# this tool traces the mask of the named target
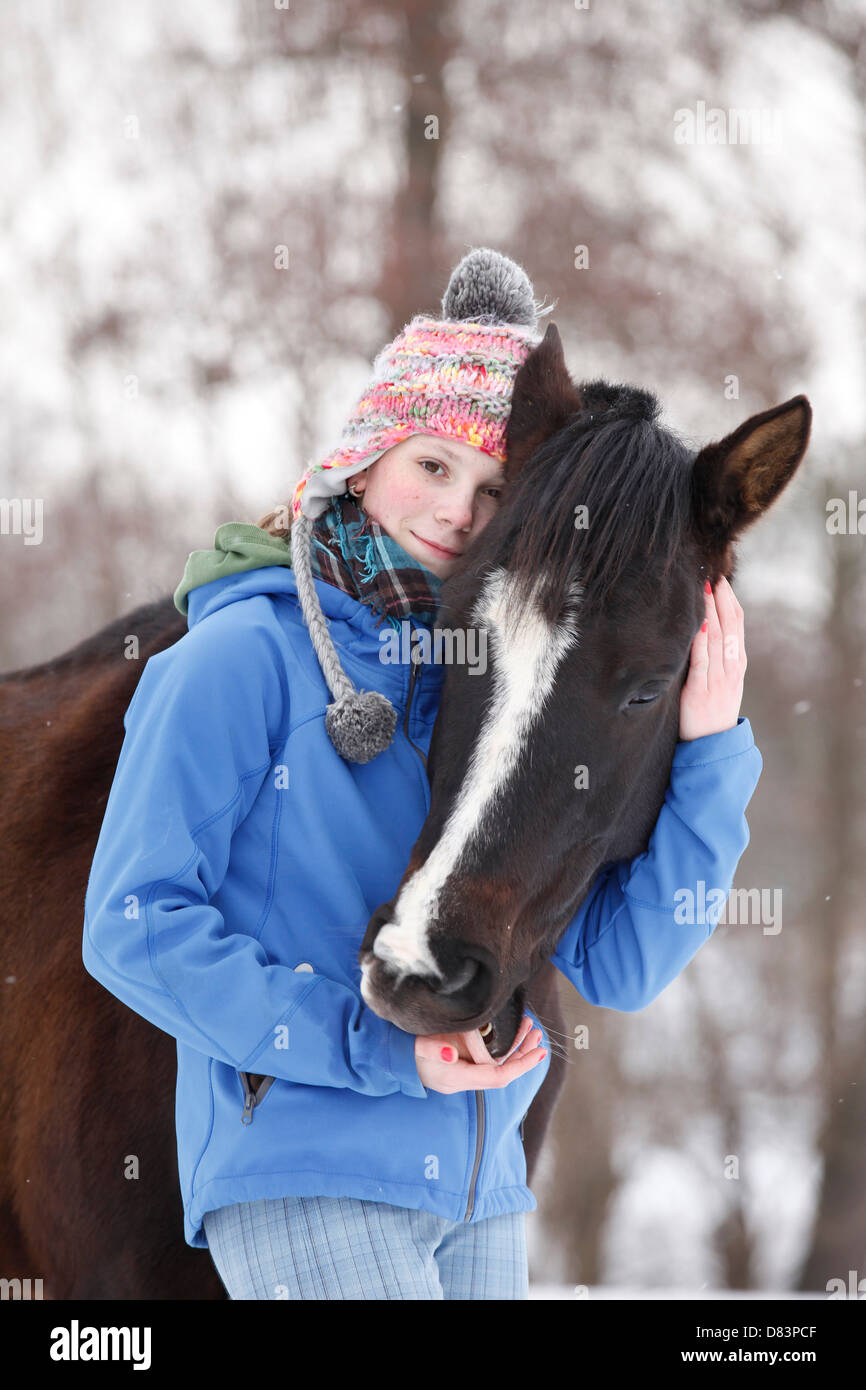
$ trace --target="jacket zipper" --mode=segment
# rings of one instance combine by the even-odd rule
[[[427,764],[427,758],[423,751],[411,740],[409,733],[409,715],[416,682],[418,678],[421,659],[415,660],[415,655],[418,648],[415,639],[418,635],[413,629],[412,644],[412,669],[410,677],[408,697],[404,715],[403,728],[407,740],[420,757],[426,770]]]
[[[469,1198],[465,1215],[464,1221],[470,1220],[474,1206],[475,1187],[481,1160],[485,1131],[485,1119],[486,1113],[485,1092],[474,1092],[476,1103],[476,1114],[478,1126],[475,1160],[470,1186]],[[521,1142],[524,1142],[524,1129],[527,1110],[521,1119],[519,1129]]]
[[[253,1116],[252,1111],[261,1102],[265,1094],[270,1088],[275,1078],[266,1076],[256,1092],[252,1090],[249,1078],[250,1074],[242,1071],[238,1073],[242,1082],[245,1098],[242,1114],[242,1123],[251,1124]]]
[[[486,1112],[484,1091],[475,1091],[477,1130],[476,1149],[474,1165],[470,1184],[468,1204],[464,1218],[465,1223],[470,1220],[474,1206],[475,1188],[480,1165],[485,1132],[485,1118]]]

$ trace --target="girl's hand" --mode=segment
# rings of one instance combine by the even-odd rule
[[[531,1069],[546,1056],[546,1050],[541,1048],[542,1032],[534,1026],[531,1018],[525,1014],[510,1051],[505,1059],[494,1060],[490,1055],[478,1029],[467,1033],[415,1036],[415,1059],[419,1077],[426,1088],[447,1094],[469,1090],[480,1090],[505,1086]],[[442,1058],[443,1049],[450,1049],[453,1060],[447,1061]]]
[[[728,581],[723,577],[717,582],[715,596],[706,582],[706,621],[692,643],[689,673],[681,693],[679,731],[680,741],[690,741],[709,734],[726,730],[736,725],[742,698],[744,678],[747,664],[744,640],[744,614]]]

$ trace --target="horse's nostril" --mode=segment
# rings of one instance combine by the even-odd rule
[[[361,952],[372,950],[377,936],[381,928],[389,924],[392,920],[392,905],[388,903],[380,906],[370,918],[361,946]]]
[[[467,959],[459,972],[436,990],[439,994],[451,995],[465,988],[475,979],[482,967],[477,960]]]

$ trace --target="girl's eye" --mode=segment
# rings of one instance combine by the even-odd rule
[[[440,468],[444,467],[438,461],[430,459],[422,459],[418,461],[422,467],[425,467],[425,471],[430,471],[426,469],[426,464],[433,464],[434,467]],[[496,494],[491,500],[497,501],[501,500],[502,493],[502,489],[497,487],[493,487],[485,490],[489,495],[492,492]]]

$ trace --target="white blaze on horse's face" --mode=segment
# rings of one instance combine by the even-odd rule
[[[544,577],[537,578],[530,592],[525,594],[515,576],[498,567],[488,578],[469,618],[475,626],[487,629],[493,686],[488,709],[459,792],[442,833],[425,863],[404,885],[394,905],[394,919],[379,930],[372,951],[398,975],[440,976],[430,948],[429,929],[437,921],[440,892],[472,841],[485,834],[485,822],[495,823],[495,800],[511,774],[552,689],[561,660],[578,640],[577,614],[581,589],[573,583],[564,613],[553,625],[543,616],[537,600]]]

